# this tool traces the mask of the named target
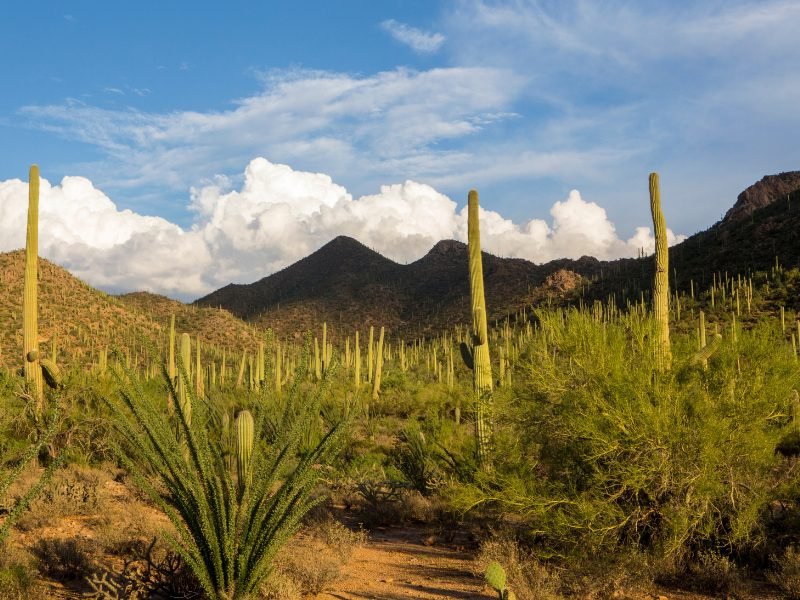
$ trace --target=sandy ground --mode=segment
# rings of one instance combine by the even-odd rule
[[[384,600],[417,599],[424,600],[473,599],[489,599],[498,597],[482,581],[471,573],[472,555],[460,548],[440,543],[423,528],[406,527],[377,529],[371,532],[368,543],[355,551],[353,557],[343,571],[339,581],[331,585],[330,590],[316,596],[316,600],[359,600],[363,599]]]

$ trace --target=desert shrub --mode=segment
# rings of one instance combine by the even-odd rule
[[[317,594],[323,591],[340,576],[341,569],[350,559],[354,550],[366,542],[366,534],[362,530],[352,531],[329,515],[311,525],[302,537],[284,549],[278,561],[278,570],[283,578],[292,582],[294,588],[303,594]],[[279,577],[277,583],[283,580]]]
[[[515,594],[517,598],[532,600],[560,600],[559,587],[560,583],[558,575],[554,572],[549,570],[530,553],[524,550],[511,536],[501,535],[488,540],[482,543],[474,564],[474,572],[476,576],[483,576],[490,564],[498,563],[505,572],[506,578],[505,586]]]
[[[89,545],[85,540],[77,538],[64,539],[58,538],[44,538],[39,540],[31,547],[31,552],[38,562],[39,570],[45,575],[52,578],[62,580],[79,580],[89,575],[94,569],[89,551]]]
[[[45,526],[64,516],[95,514],[99,509],[98,492],[98,486],[101,478],[106,476],[96,470],[76,465],[70,465],[56,471],[37,499],[31,504],[30,508],[21,518],[18,524],[19,528],[26,531]]]
[[[438,451],[435,445],[431,443],[425,433],[418,427],[414,425],[409,425],[401,433],[398,441],[390,456],[393,464],[402,474],[408,484],[422,495],[428,495],[440,486],[442,481],[442,474],[437,460]]]
[[[92,591],[88,596],[100,600],[135,600],[147,598],[180,598],[186,600],[195,600],[203,597],[202,587],[192,572],[179,555],[157,543],[157,539],[153,538],[149,543],[139,540],[131,542],[126,553],[127,557],[120,572],[107,570],[93,573],[86,579]]]
[[[31,563],[30,556],[12,547],[5,545],[0,552],[0,600],[23,600],[36,595],[36,589],[35,578]]]
[[[751,331],[739,331],[735,344],[729,332],[706,370],[692,361],[697,341],[690,336],[676,336],[673,342],[674,367],[670,373],[657,373],[653,358],[653,323],[635,312],[609,324],[595,321],[589,313],[573,310],[565,313],[538,311],[539,330],[523,351],[525,357],[518,367],[513,399],[497,406],[496,471],[473,486],[456,486],[448,497],[461,508],[501,509],[523,519],[543,554],[567,556],[596,555],[630,548],[679,557],[688,566],[704,552],[722,548],[728,556],[765,546],[763,514],[780,481],[775,481],[783,458],[775,453],[776,444],[790,427],[788,399],[800,383],[795,361],[779,333],[771,323],[758,324]]]
[[[784,551],[783,555],[774,559],[775,565],[774,569],[768,574],[769,581],[778,587],[783,593],[787,600],[800,600],[800,552],[795,546],[790,546]]]

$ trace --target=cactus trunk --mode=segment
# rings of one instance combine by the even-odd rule
[[[487,316],[484,291],[480,239],[478,194],[476,190],[470,190],[468,198],[468,234],[469,268],[471,296],[471,311],[473,322],[472,353],[473,369],[473,385],[475,408],[475,424],[478,462],[482,469],[491,469],[490,453],[492,432],[492,396],[493,386],[488,337]]]
[[[665,217],[661,208],[659,184],[659,178],[657,173],[651,173],[649,178],[650,204],[654,226],[655,244],[655,272],[653,298],[653,306],[657,329],[656,338],[656,366],[659,371],[670,371],[672,360],[669,333],[669,293],[668,270],[668,248]]]
[[[253,448],[254,438],[254,419],[249,411],[244,410],[239,412],[235,419],[236,439],[237,477],[239,495],[240,499],[251,482],[251,470],[250,466]]]
[[[377,400],[380,392],[381,376],[382,372],[384,341],[384,327],[381,327],[377,349],[377,353],[375,358],[376,362],[375,373],[373,380],[373,389],[372,396],[373,402]]]
[[[35,397],[37,418],[42,413],[44,400],[43,391],[43,381],[38,354],[38,308],[37,304],[38,292],[38,217],[39,195],[39,173],[38,166],[32,164],[29,175],[29,201],[27,225],[23,307],[23,343],[24,373],[25,379]]]

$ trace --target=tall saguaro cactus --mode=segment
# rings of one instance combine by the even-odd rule
[[[657,327],[656,350],[656,365],[659,371],[670,371],[672,360],[669,333],[669,310],[668,249],[665,218],[660,204],[659,176],[654,171],[649,177],[650,204],[654,227],[655,245],[655,272],[653,298],[653,308]]]
[[[36,414],[41,416],[44,401],[43,390],[43,379],[39,361],[38,342],[38,307],[37,303],[38,289],[38,217],[39,195],[39,170],[37,165],[32,165],[29,174],[29,201],[27,225],[23,307],[23,351],[25,380],[31,387],[36,399]]]
[[[478,462],[483,469],[491,468],[490,453],[492,430],[491,416],[493,384],[489,348],[489,342],[483,277],[480,239],[478,194],[476,190],[470,190],[468,197],[468,240],[470,287],[471,291],[471,311],[473,324],[471,356],[472,361],[476,435]]]

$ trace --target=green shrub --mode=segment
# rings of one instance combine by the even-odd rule
[[[517,368],[514,398],[497,408],[498,429],[496,473],[473,486],[460,486],[450,491],[450,498],[463,509],[480,507],[504,510],[522,519],[543,555],[580,556],[639,548],[663,556],[677,556],[687,565],[704,552],[721,550],[729,556],[766,547],[764,511],[781,484],[790,483],[778,468],[784,459],[774,451],[790,427],[789,397],[799,383],[797,365],[775,327],[767,322],[740,333],[736,344],[727,335],[705,371],[691,363],[697,341],[691,336],[674,336],[674,370],[659,375],[653,361],[653,322],[633,313],[612,324],[595,321],[589,313],[573,310],[566,313],[538,311],[539,330],[524,351],[525,359]]]

